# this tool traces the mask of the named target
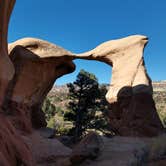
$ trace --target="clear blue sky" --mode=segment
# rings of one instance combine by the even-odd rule
[[[9,42],[11,42],[24,37],[35,37],[47,40],[61,46],[66,49],[78,53],[86,51],[95,47],[102,42],[113,39],[120,38],[130,35],[137,34],[142,34],[149,37],[149,43],[145,50],[145,61],[148,72],[152,80],[166,80],[166,4],[166,0],[46,0],[17,0],[11,19],[9,31]],[[86,70],[95,74],[101,83],[109,83],[111,76],[111,68],[107,65],[103,63],[94,61],[77,60],[75,61],[77,68],[75,72],[66,76],[64,76],[56,81],[57,84],[62,84],[74,81],[80,69],[84,68]]]

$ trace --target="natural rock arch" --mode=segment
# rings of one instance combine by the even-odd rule
[[[8,97],[13,102],[15,102],[19,105],[26,105],[30,110],[33,126],[39,128],[46,124],[41,111],[41,104],[57,78],[63,75],[74,71],[75,67],[72,61],[74,59],[79,59],[96,60],[104,62],[113,67],[112,72],[112,81],[106,97],[111,106],[110,117],[110,122],[119,135],[125,135],[139,136],[150,135],[155,135],[162,130],[162,125],[156,112],[155,106],[152,97],[152,88],[151,81],[146,71],[143,58],[143,53],[144,47],[147,42],[147,37],[139,35],[134,35],[122,39],[109,41],[102,44],[90,51],[80,54],[71,53],[62,48],[48,42],[42,40],[31,38],[27,38],[19,40],[13,43],[9,44],[10,57],[15,67],[16,71],[15,76],[16,80],[12,86],[12,94]],[[133,128],[131,124],[129,124],[136,120],[135,115],[139,116],[139,123],[144,123],[147,129],[146,132],[142,131],[138,131],[139,126]],[[140,110],[138,110],[142,98],[139,96],[146,96],[143,100],[146,101]],[[20,90],[20,88],[23,84],[28,86],[24,89]],[[137,104],[137,108],[131,108],[133,103]],[[134,100],[138,95],[139,99]],[[142,110],[143,110],[148,113],[142,113]],[[147,123],[146,117],[149,119]],[[135,112],[132,115],[131,112]]]
[[[40,142],[41,138],[38,134],[36,142],[31,144],[32,138],[29,133],[33,132],[33,128],[38,128],[46,125],[40,110],[41,104],[54,83],[55,79],[63,75],[74,71],[75,66],[72,60],[76,58],[91,59],[103,61],[113,66],[113,84],[110,89],[107,98],[111,105],[110,118],[110,122],[118,134],[132,136],[149,136],[161,134],[163,128],[157,115],[152,97],[151,83],[146,73],[142,55],[144,46],[147,40],[147,38],[143,36],[133,36],[123,39],[107,42],[101,45],[95,49],[89,52],[81,54],[74,54],[50,43],[37,39],[26,39],[20,40],[9,45],[9,50],[10,56],[8,56],[7,36],[9,19],[15,2],[15,0],[0,0],[1,7],[0,8],[0,113],[0,119],[1,123],[0,128],[1,143],[0,156],[0,165],[5,166],[13,166],[20,165],[31,166],[35,165],[36,158],[33,158],[31,148],[38,142]],[[132,66],[132,70],[127,70],[120,64],[123,64]],[[121,83],[121,78],[124,74],[129,75]],[[134,59],[132,65],[128,60]],[[42,151],[46,154],[43,147]],[[29,142],[31,146],[26,145]],[[145,122],[141,120],[145,118]]]

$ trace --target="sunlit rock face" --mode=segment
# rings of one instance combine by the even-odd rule
[[[77,54],[76,58],[86,59],[93,60],[98,60],[106,63],[112,67],[112,78],[110,86],[108,91],[106,95],[107,100],[110,104],[110,109],[109,114],[110,120],[110,124],[115,133],[120,135],[129,136],[154,136],[159,134],[163,132],[163,127],[156,111],[155,105],[152,96],[153,92],[150,78],[147,73],[144,61],[143,54],[144,48],[148,40],[146,36],[136,35],[131,36],[117,40],[112,40],[104,43],[98,46],[94,49],[90,51],[81,54]]]
[[[9,44],[9,49],[11,61],[12,61],[15,67],[15,76],[11,84],[9,93],[8,97],[11,102],[15,102],[18,104],[27,106],[30,110],[30,112],[32,119],[32,123],[33,127],[38,128],[46,126],[46,124],[43,112],[41,110],[42,103],[48,93],[52,87],[56,79],[65,74],[71,73],[75,70],[75,66],[73,62],[73,54],[68,51],[46,41],[41,40],[32,38],[26,38],[17,41],[13,43]]]

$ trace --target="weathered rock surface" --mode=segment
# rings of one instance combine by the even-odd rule
[[[44,116],[41,110],[41,106],[45,97],[53,85],[54,81],[59,77],[74,70],[74,65],[72,62],[73,58],[78,58],[101,61],[113,66],[112,81],[106,97],[110,105],[110,122],[112,127],[116,132],[117,134],[127,136],[154,136],[160,134],[164,129],[156,112],[155,105],[152,98],[152,88],[151,81],[146,71],[143,58],[143,53],[144,47],[147,42],[147,37],[138,35],[134,36],[130,36],[122,39],[105,42],[94,49],[86,53],[74,55],[74,54],[59,47],[45,41],[37,39],[29,38],[22,39],[10,44],[9,49],[11,59],[14,64],[16,72],[11,88],[12,94],[8,95],[12,102],[16,102],[25,105],[30,108],[30,115],[32,118],[32,126],[36,128],[44,127],[46,125]],[[22,84],[26,84],[26,88],[20,89]],[[140,124],[144,124],[144,127],[140,129]],[[31,72],[33,67],[33,75]]]
[[[148,86],[150,85],[150,81],[148,76],[147,75],[143,59],[143,53],[144,47],[148,40],[146,36],[137,35],[133,35],[122,39],[108,41],[98,46],[94,49],[88,52],[76,55],[76,58],[87,59],[92,60],[96,60],[104,62],[111,66],[112,66],[112,79],[111,83],[110,88],[106,96],[107,99],[109,103],[112,103],[117,101],[117,97],[118,93],[123,87],[128,86],[135,86],[141,84],[147,85]],[[148,89],[148,91],[150,94],[152,89]]]
[[[166,162],[165,153],[166,152],[165,135],[153,138],[144,138],[120,137],[116,136],[112,138],[102,137],[103,145],[103,147],[99,156],[94,160],[87,160],[80,166],[108,166],[112,165],[121,166],[134,166],[132,165],[143,166],[145,165],[150,166],[160,166],[158,165],[164,166],[165,160]]]
[[[97,47],[91,51],[76,55],[76,58],[86,59],[93,60],[98,60],[106,63],[113,67],[112,70],[112,79],[110,87],[106,95],[107,100],[110,104],[110,123],[115,133],[124,136],[154,136],[159,134],[163,131],[163,127],[161,122],[156,111],[155,105],[152,96],[153,92],[152,88],[151,81],[146,71],[143,56],[143,51],[146,44],[148,40],[146,36],[134,35],[122,39],[109,41],[102,44]]]
[[[41,128],[38,130],[41,136],[45,138],[50,138],[50,139],[55,137],[55,133],[56,133],[55,129],[50,128],[46,127],[47,128]]]
[[[16,166],[21,165],[30,166],[34,166],[35,163],[31,155],[31,150],[23,140],[20,135],[20,131],[19,133],[13,126],[9,119],[2,113],[0,113],[0,123],[1,121],[0,130],[0,165],[3,166]]]
[[[49,140],[41,136],[33,130],[34,126],[36,128],[46,125],[44,115],[40,110],[42,102],[54,83],[55,79],[65,74],[73,71],[75,67],[72,62],[72,58],[69,57],[70,52],[44,41],[33,39],[30,39],[22,40],[22,43],[28,44],[24,47],[15,45],[11,50],[9,48],[10,56],[8,56],[7,39],[8,24],[11,12],[14,5],[15,0],[0,0],[1,7],[0,8],[0,83],[0,119],[1,123],[0,128],[1,145],[0,154],[0,166],[18,166],[22,165],[29,166],[34,166],[41,161],[46,162],[52,158],[63,157],[69,154],[71,150],[65,147],[59,142],[56,140]],[[31,40],[30,45],[27,42]],[[39,49],[36,52],[35,49]]]
[[[36,128],[45,127],[46,125],[45,118],[41,108],[43,101],[48,93],[52,87],[56,79],[61,76],[68,73],[74,71],[75,67],[72,61],[72,54],[69,52],[57,46],[45,41],[37,39],[31,38],[26,38],[17,41],[9,45],[10,58],[14,65],[15,69],[15,76],[11,84],[9,92],[7,97],[10,101],[15,102],[20,105],[26,105],[29,109],[29,113],[26,113],[31,115],[32,121],[32,126]]]
[[[75,146],[70,156],[70,160],[73,165],[77,165],[81,164],[84,160],[90,159],[92,160],[98,157],[99,154],[102,148],[103,144],[102,140],[99,135],[98,135],[94,132],[90,132],[86,137],[82,139],[80,143],[77,143],[79,144]]]
[[[54,139],[47,139],[41,136],[39,131],[34,131],[33,133],[26,136],[23,136],[24,141],[27,143],[31,150],[32,154],[33,157],[36,162],[36,165],[41,165],[45,166],[53,164],[55,166],[60,162],[60,158],[61,159],[69,157],[72,151],[70,148],[66,147],[61,143],[58,140]]]
[[[112,83],[106,97],[111,105],[110,118],[110,122],[117,133],[121,135],[138,136],[153,136],[159,134],[162,130],[162,126],[156,112],[154,103],[152,97],[152,93],[151,82],[146,72],[143,57],[143,50],[148,38],[144,36],[132,36],[122,39],[103,43],[93,50],[89,52],[81,54],[74,54],[46,41],[32,38],[25,38],[8,45],[9,55],[8,57],[7,42],[7,34],[10,15],[14,5],[15,0],[0,0],[0,67],[0,119],[1,123],[0,128],[1,143],[0,156],[0,165],[5,166],[14,166],[23,165],[27,166],[42,165],[70,165],[77,157],[81,160],[89,156],[96,157],[98,150],[98,144],[97,139],[84,139],[80,145],[75,149],[71,156],[71,149],[64,146],[56,140],[52,140],[45,138],[33,128],[40,128],[46,126],[44,114],[41,110],[41,106],[45,97],[54,84],[55,80],[63,75],[74,71],[75,66],[72,60],[78,58],[97,60],[107,63],[113,67]],[[127,163],[140,162],[145,152],[142,150],[137,155],[137,146],[133,148],[129,145],[123,153],[120,153],[124,148],[118,150],[112,146],[113,158],[117,158],[115,151],[122,154],[128,153],[132,158],[123,159],[121,163]],[[116,166],[119,162],[112,160]],[[116,145],[119,146],[119,141]],[[82,144],[86,146],[84,148]]]
[[[2,108],[5,101],[5,94],[7,90],[9,82],[11,81],[14,75],[14,67],[12,63],[9,58],[8,53],[7,44],[8,26],[10,17],[15,1],[16,0],[9,0],[3,1],[5,0],[0,0],[0,3],[2,7],[0,9],[0,83],[1,81],[0,90],[0,108],[1,106]]]
[[[117,130],[120,135],[132,135],[130,136],[141,135],[146,136],[156,135],[162,131],[162,125],[156,112],[152,97],[152,90],[151,81],[147,74],[144,64],[143,55],[143,51],[144,47],[147,42],[147,37],[136,35],[134,36],[130,36],[122,39],[105,42],[89,52],[75,55],[75,58],[80,58],[101,61],[113,66],[112,81],[108,92],[106,96],[107,99],[111,105],[110,117],[112,126]],[[10,56],[15,66],[16,70],[15,82],[13,85],[11,100],[18,103],[24,104],[32,108],[31,109],[32,123],[34,120],[33,126],[38,128],[39,127],[45,126],[44,116],[40,110],[44,99],[56,79],[64,74],[72,72],[74,69],[74,64],[72,63],[74,52],[73,54],[57,46],[42,40],[30,38],[26,38],[17,41],[9,45]],[[142,123],[150,130],[147,132],[134,134],[135,130],[139,129],[141,123]],[[125,127],[123,119],[128,122],[137,120],[139,124],[135,123],[135,128],[130,129],[132,125],[127,124]],[[141,96],[149,103],[144,102],[146,106],[140,105]],[[137,118],[144,117],[149,119],[148,125],[145,120],[141,119],[141,122]],[[20,90],[21,84],[27,84],[26,88]],[[133,103],[137,103],[137,107],[129,106],[135,104]],[[140,106],[143,111],[145,114],[140,113]],[[30,71],[33,67],[33,76]],[[135,117],[129,118],[129,114]],[[145,93],[147,97],[143,97]],[[39,120],[35,120],[38,116]],[[154,125],[156,127],[149,128]],[[136,120],[135,116],[138,115]],[[18,45],[24,46],[22,47],[16,45]]]
[[[11,122],[10,117],[11,116],[7,116],[8,110],[6,108],[6,93],[8,90],[10,82],[13,78],[14,74],[15,71],[14,66],[10,59],[8,55],[7,42],[7,36],[9,19],[15,2],[15,0],[0,0],[0,123],[1,121],[0,128],[0,165],[3,166],[19,166],[17,165],[33,166],[34,162],[32,158],[30,150],[26,144],[23,140],[20,135],[20,132],[17,131]]]
[[[80,166],[108,166],[112,165],[119,166],[125,166],[140,165],[145,163],[148,157],[148,148],[146,144],[141,140],[137,138],[119,137],[113,137],[112,139],[104,137],[102,137],[103,143],[104,144],[103,147],[102,151],[97,159],[93,161],[87,161]]]
[[[158,135],[162,133],[163,131],[163,127],[156,110],[154,102],[152,97],[153,96],[148,93],[144,92],[135,94],[133,92],[134,86],[133,88],[129,87],[125,87],[119,92],[118,96],[118,100],[117,102],[110,105],[110,110],[111,110],[109,114],[110,119],[110,123],[111,125],[119,135],[124,136],[139,136],[143,137],[147,136],[150,137]],[[126,95],[129,91],[131,92],[131,96],[126,96]]]

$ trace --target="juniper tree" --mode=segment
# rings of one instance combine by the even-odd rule
[[[76,80],[73,84],[71,83],[67,85],[69,89],[69,97],[70,99],[69,106],[68,106],[70,111],[66,113],[65,112],[64,119],[67,120],[71,121],[73,122],[73,126],[72,130],[71,130],[74,136],[75,140],[78,140],[83,134],[86,129],[91,128],[91,122],[94,118],[95,116],[95,112],[97,109],[96,107],[98,106],[97,101],[98,103],[97,99],[98,99],[100,94],[98,81],[95,75],[91,73],[84,71],[86,70],[81,70],[77,76]]]

